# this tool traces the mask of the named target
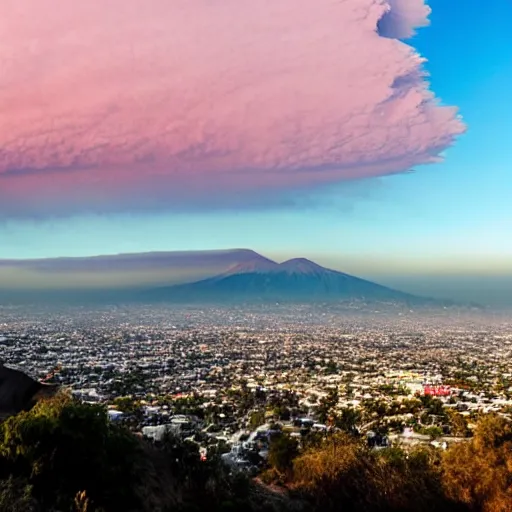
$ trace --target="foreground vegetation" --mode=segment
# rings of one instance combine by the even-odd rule
[[[512,427],[502,417],[490,415],[482,418],[472,438],[443,452],[430,448],[420,448],[407,452],[395,447],[382,450],[370,450],[357,436],[347,433],[305,439],[301,448],[283,433],[271,441],[268,469],[255,481],[228,472],[214,452],[210,453],[207,461],[201,461],[194,445],[170,438],[156,447],[122,427],[109,422],[104,407],[81,404],[66,395],[38,403],[32,410],[10,418],[0,425],[0,512],[39,512],[184,511],[311,511],[448,511],[503,512],[512,510]]]

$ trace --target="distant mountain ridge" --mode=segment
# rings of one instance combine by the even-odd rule
[[[40,270],[56,272],[73,271],[112,270],[120,269],[127,270],[132,270],[142,267],[152,266],[153,267],[178,265],[182,266],[194,264],[207,266],[217,263],[221,265],[241,263],[246,261],[250,261],[260,258],[265,260],[268,259],[249,249],[229,249],[224,250],[178,251],[161,251],[142,253],[127,253],[79,257],[68,257],[21,259],[0,259],[0,268],[8,267],[17,268],[27,268],[31,270]]]
[[[145,291],[142,295],[146,300],[193,301],[241,301],[248,302],[271,301],[302,302],[346,300],[359,300],[373,302],[427,303],[433,301],[402,292],[356,277],[337,271],[325,268],[305,258],[296,258],[280,263],[278,263],[258,255],[253,259],[233,266],[225,272],[213,277],[194,282],[166,287],[161,287]]]
[[[9,259],[0,259],[0,302],[7,291],[15,296],[31,293],[34,297],[50,291],[63,292],[70,290],[89,292],[95,290],[107,291],[161,286],[195,281],[223,273],[234,266],[258,259],[267,259],[248,249],[232,249],[224,250],[188,251],[137,253],[83,257],[66,257],[17,260]]]
[[[409,305],[427,304],[434,305],[442,302],[411,295],[341,272],[323,267],[305,258],[294,258],[282,263],[278,263],[250,249],[232,249],[232,250],[164,252],[99,256],[88,258],[65,258],[26,260],[0,260],[0,304],[21,302],[84,303],[131,303],[136,302],[221,303],[298,302],[305,303],[346,301],[379,302],[391,302]],[[34,287],[10,288],[1,279],[12,279],[12,275],[25,276]]]

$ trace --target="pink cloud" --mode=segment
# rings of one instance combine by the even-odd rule
[[[386,14],[382,17],[378,24],[380,33],[386,37],[397,38],[407,38],[413,36],[415,32],[415,28],[423,27],[429,25],[428,17],[431,12],[430,7],[424,3],[424,0],[388,0],[388,6]]]
[[[89,0],[83,3],[66,0],[1,0],[0,13],[0,215],[71,213],[81,211],[113,211],[177,206],[202,207],[212,198],[221,203],[233,197],[273,194],[343,181],[402,172],[416,165],[438,162],[443,151],[465,130],[455,108],[440,106],[428,88],[422,68],[423,60],[411,47],[396,39],[410,36],[416,27],[426,25],[429,11],[423,0],[275,0]]]

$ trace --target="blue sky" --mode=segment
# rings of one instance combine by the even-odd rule
[[[249,247],[277,259],[301,255],[352,273],[389,280],[398,276],[452,275],[487,276],[512,275],[512,56],[512,1],[495,0],[491,2],[432,0],[431,26],[421,30],[410,42],[428,61],[427,66],[433,91],[447,104],[458,106],[469,129],[446,154],[446,162],[417,168],[416,172],[330,187],[327,191],[316,191],[299,198],[295,206],[263,211],[236,210],[227,212],[95,215],[38,221],[4,220],[0,225],[0,258],[28,258],[89,255],[161,250]]]

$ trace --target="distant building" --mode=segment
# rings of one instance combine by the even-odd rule
[[[177,415],[169,419],[169,423],[163,424],[165,425],[150,426],[143,427],[142,431],[143,435],[158,442],[164,440],[166,435],[174,435],[184,437],[193,434],[197,425],[195,418],[181,415]]]
[[[425,385],[423,389],[423,394],[438,397],[442,397],[449,396],[451,395],[451,391],[449,386],[435,385]]]

